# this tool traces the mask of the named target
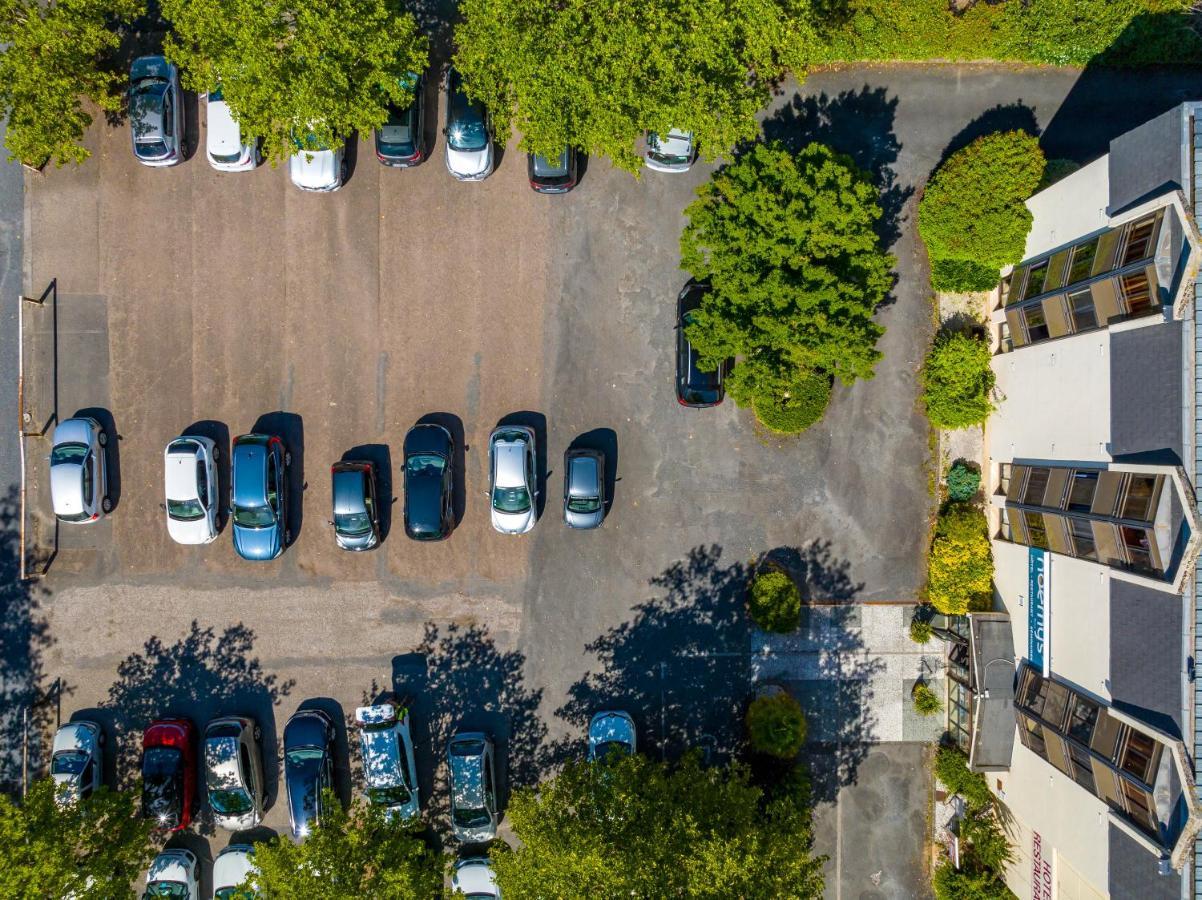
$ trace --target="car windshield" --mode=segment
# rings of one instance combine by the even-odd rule
[[[619,756],[629,753],[629,746],[623,742],[617,741],[606,741],[597,745],[595,752],[596,758],[600,760],[606,759],[612,756]]]
[[[273,512],[269,506],[244,506],[235,504],[233,514],[234,523],[240,527],[251,528],[261,528],[271,526],[275,521]]]
[[[164,142],[160,140],[149,140],[147,141],[139,140],[136,145],[137,155],[142,158],[149,159],[156,159],[167,155],[167,148]]]
[[[142,898],[179,898],[183,900],[188,897],[187,887],[183,883],[170,881],[157,881],[148,883]]]
[[[211,153],[210,155],[213,161],[218,163],[227,164],[237,163],[242,157],[241,150],[229,154]]]
[[[452,101],[452,107],[447,135],[449,145],[453,150],[472,152],[484,150],[488,145],[489,138],[484,119],[479,110],[462,94],[457,94]]]
[[[55,775],[77,775],[82,772],[88,758],[87,754],[77,750],[67,750],[54,754],[51,771]]]
[[[436,454],[425,454],[420,453],[409,456],[406,465],[408,475],[436,475],[442,472],[446,464],[444,458]]]
[[[388,155],[405,156],[412,155],[415,151],[414,139],[415,121],[415,105],[411,105],[403,109],[389,108],[389,116],[384,126],[380,128],[380,151]]]
[[[334,519],[335,527],[339,533],[349,536],[356,536],[365,534],[371,530],[371,518],[366,512],[351,512],[349,513],[334,513]]]
[[[54,447],[51,453],[50,462],[51,466],[66,464],[79,464],[87,454],[87,446],[79,443],[64,443]]]
[[[166,747],[153,747],[145,751],[143,762],[143,773],[144,783],[148,785],[156,785],[161,784],[175,777],[180,768],[181,754],[178,749]]]
[[[522,513],[530,509],[530,494],[524,486],[506,488],[502,487],[495,487],[493,493],[493,505],[496,510],[506,513]]]
[[[299,133],[293,132],[292,138],[296,151],[311,153],[326,151],[331,148],[313,132],[309,132]]]
[[[476,827],[488,824],[490,820],[487,810],[483,807],[477,808],[460,808],[456,807],[453,812],[454,823],[461,827]]]
[[[404,805],[408,803],[411,795],[405,784],[386,787],[369,787],[366,792],[370,803],[385,806]]]
[[[252,804],[250,797],[242,789],[210,790],[208,792],[209,803],[216,813],[223,815],[241,815],[251,810]]]
[[[184,521],[194,521],[204,517],[204,509],[198,500],[177,500],[167,499],[167,512],[172,519]]]
[[[596,512],[600,507],[600,499],[596,497],[590,497],[584,498],[578,497],[574,497],[569,499],[567,506],[571,512],[586,513]]]
[[[690,162],[688,154],[666,152],[659,136],[652,133],[648,139],[648,155],[655,160],[665,164],[680,165]],[[681,147],[684,140],[682,136],[673,133],[669,135],[668,144],[674,147]]]
[[[314,747],[303,747],[289,751],[286,755],[286,760],[289,767],[295,769],[308,769],[311,763],[322,760],[323,752],[320,748]]]

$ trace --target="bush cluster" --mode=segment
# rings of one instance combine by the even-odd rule
[[[788,574],[776,568],[769,568],[753,576],[748,595],[749,614],[756,625],[765,631],[782,634],[794,631],[800,623],[801,607],[801,595],[797,586]]]
[[[807,730],[806,719],[797,701],[787,693],[780,693],[757,697],[749,706],[746,716],[746,723],[750,745],[754,751],[783,759],[791,759],[796,756],[804,743]]]
[[[950,615],[962,615],[971,610],[988,610],[992,603],[992,583],[994,568],[985,515],[982,511],[968,504],[952,503],[940,514],[929,556],[927,598],[937,611]]]
[[[760,395],[754,398],[752,405],[758,422],[770,431],[779,434],[797,434],[819,421],[823,416],[830,399],[832,386],[830,376],[811,374],[800,381],[788,391],[787,396]]]
[[[912,697],[915,709],[921,716],[930,716],[939,712],[943,707],[941,700],[929,686],[923,682],[917,682],[913,690]]]
[[[980,487],[981,475],[978,468],[962,460],[957,460],[950,468],[946,477],[948,497],[953,502],[966,502],[972,500],[976,495]]]
[[[923,645],[929,643],[932,637],[932,627],[929,621],[916,617],[910,622],[909,633],[911,640],[918,644]]]
[[[922,397],[930,423],[937,428],[950,429],[965,428],[983,424],[994,409],[990,395],[995,383],[995,375],[991,367],[991,352],[985,337],[959,331],[944,331],[937,336],[926,357],[921,375],[923,392]]]
[[[997,800],[989,790],[985,777],[969,770],[965,754],[955,747],[942,747],[937,752],[934,763],[934,774],[951,793],[961,797],[965,804],[965,815],[960,822],[961,857],[959,868],[945,858],[933,873],[932,885],[937,900],[995,900],[1014,897],[1001,878],[1004,867],[1012,857],[1012,849],[996,815]]]

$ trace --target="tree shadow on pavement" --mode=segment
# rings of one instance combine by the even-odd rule
[[[800,590],[803,602],[812,603],[846,602],[853,600],[864,588],[863,582],[854,582],[850,575],[850,561],[837,559],[833,554],[831,541],[816,539],[804,548],[778,547],[765,554],[764,559],[770,561],[786,571]]]
[[[933,171],[942,166],[950,156],[963,149],[979,138],[989,134],[1012,131],[1023,131],[1038,137],[1040,130],[1036,116],[1035,109],[1020,100],[1009,104],[999,104],[980,114],[954,136],[945,148],[938,163]]]
[[[844,91],[832,97],[824,92],[817,96],[794,95],[790,102],[776,111],[763,122],[764,140],[780,142],[794,153],[813,142],[821,143],[851,157],[856,165],[868,173],[879,190],[882,216],[876,230],[884,247],[889,248],[900,238],[904,205],[914,192],[914,187],[899,185],[892,165],[897,161],[901,147],[894,130],[898,98],[890,98],[885,88],[865,85],[858,91]]]
[[[748,650],[749,626],[745,611],[744,597],[749,568],[741,562],[722,564],[720,545],[694,547],[686,557],[649,582],[661,595],[635,606],[633,618],[591,642],[585,649],[600,662],[600,670],[589,672],[569,689],[569,699],[556,713],[574,726],[579,738],[553,749],[558,756],[583,755],[589,719],[598,711],[625,710],[635,719],[641,752],[660,759],[674,759],[690,748],[705,745],[716,757],[729,759],[741,752],[743,740],[742,714],[752,681]]]

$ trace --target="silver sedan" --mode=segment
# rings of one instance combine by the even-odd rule
[[[496,531],[507,534],[522,534],[532,530],[537,519],[537,481],[534,431],[527,426],[500,426],[491,433],[489,444],[491,522]]]

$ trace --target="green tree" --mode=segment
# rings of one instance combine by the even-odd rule
[[[133,895],[132,882],[143,873],[154,852],[149,839],[150,823],[139,816],[137,791],[116,792],[103,788],[79,803],[58,805],[53,781],[47,777],[32,784],[24,800],[19,803],[0,793],[0,895],[11,900],[40,900],[47,897],[75,896],[81,900],[100,900]]]
[[[926,357],[922,371],[923,401],[931,424],[938,428],[954,429],[982,425],[994,409],[990,395],[995,383],[995,375],[991,367],[992,358],[988,342],[984,337],[957,331],[944,331],[937,336]]]
[[[109,26],[111,18],[134,18],[141,6],[135,0],[6,0],[0,6],[0,43],[5,48],[0,55],[0,106],[8,119],[6,143],[10,158],[38,169],[52,160],[56,166],[84,161],[90,154],[80,141],[93,119],[83,106],[85,98],[107,113],[121,110],[124,76],[114,71],[109,58],[119,43],[119,37]]]
[[[797,586],[787,573],[774,567],[756,573],[751,582],[748,599],[749,612],[752,619],[762,630],[778,633],[788,633],[796,630],[800,622],[801,608],[801,595]]]
[[[768,100],[771,83],[782,75],[787,64],[798,61],[811,33],[808,0],[463,0],[454,62],[470,95],[487,104],[503,136],[513,123],[522,133],[521,149],[555,155],[567,144],[608,157],[619,166],[638,173],[641,160],[635,153],[635,141],[646,130],[664,133],[673,128],[693,131],[703,154],[711,158],[758,134],[757,114]]]
[[[1025,203],[1039,184],[1045,169],[1045,157],[1035,137],[1021,130],[984,135],[950,156],[930,179],[918,207],[918,229],[932,261],[932,281],[937,290],[963,291],[988,289],[998,284],[1001,268],[1021,260],[1033,218]]]
[[[795,155],[776,144],[758,144],[732,164],[719,170],[686,210],[689,221],[681,237],[682,267],[711,286],[687,331],[703,368],[713,369],[725,358],[740,357],[726,385],[737,404],[746,407],[765,397],[777,402],[792,395],[795,386],[814,374],[848,383],[872,377],[874,365],[881,355],[875,346],[884,329],[873,320],[873,311],[890,290],[893,259],[881,251],[875,228],[881,217],[877,191],[868,176],[845,157],[820,144],[810,144]]]
[[[405,74],[423,72],[428,64],[427,39],[419,33],[414,17],[401,9],[397,0],[324,0],[318,4],[294,0],[163,0],[161,9],[174,28],[165,41],[165,54],[181,67],[184,86],[198,92],[207,92],[219,85],[244,134],[261,137],[265,155],[277,162],[294,152],[293,130],[311,133],[317,145],[338,146],[353,133],[367,134],[386,121],[388,104],[407,105],[413,94]]]
[[[985,516],[981,511],[970,505],[952,503],[939,517],[930,553],[927,590],[929,602],[940,612],[951,615],[961,615],[970,610],[988,609],[992,599],[992,581],[994,569]]]
[[[702,768],[696,755],[687,756],[676,768],[633,754],[605,764],[569,763],[559,775],[533,789],[518,790],[511,799],[507,813],[520,846],[515,851],[492,856],[498,882],[504,896],[575,898],[613,897],[770,898],[817,898],[823,894],[822,858],[810,855],[811,823],[804,789],[775,792],[769,797],[751,783],[747,769],[737,764],[729,769]]]
[[[256,846],[254,885],[264,897],[301,897],[323,900],[351,897],[370,897],[382,900],[423,900],[440,895],[443,877],[441,861],[414,827],[397,820],[387,820],[381,809],[356,800],[348,814],[331,791],[326,793],[322,822],[298,845],[284,836]]]

